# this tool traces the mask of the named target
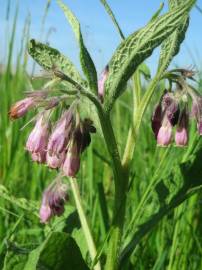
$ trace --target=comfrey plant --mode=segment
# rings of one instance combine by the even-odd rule
[[[23,116],[30,110],[37,109],[36,123],[27,140],[26,147],[34,161],[45,164],[52,169],[58,170],[59,176],[44,192],[40,212],[40,221],[47,224],[52,217],[62,215],[65,203],[68,199],[68,190],[66,185],[62,180],[64,175],[68,177],[91,258],[91,268],[98,269],[103,268],[107,270],[126,269],[131,254],[144,235],[170,210],[174,208],[187,198],[189,189],[183,189],[179,197],[173,197],[169,204],[159,210],[158,215],[154,216],[129,238],[128,231],[133,231],[133,226],[138,216],[137,212],[132,218],[129,226],[125,228],[125,216],[127,209],[127,196],[130,184],[130,171],[134,150],[140,134],[140,129],[143,117],[161,80],[168,80],[169,86],[161,95],[160,99],[154,110],[151,121],[152,127],[158,146],[167,147],[175,141],[175,145],[181,147],[188,145],[189,139],[189,118],[195,117],[199,134],[202,135],[202,98],[189,81],[195,79],[193,70],[179,69],[167,71],[168,66],[173,58],[178,52],[188,26],[189,18],[189,13],[196,0],[169,0],[169,12],[160,16],[163,6],[155,13],[147,25],[125,38],[109,6],[105,0],[101,1],[112,19],[122,39],[120,44],[98,79],[96,69],[91,57],[84,44],[79,22],[75,16],[68,7],[58,0],[59,4],[70,24],[74,32],[80,48],[80,58],[85,80],[79,73],[71,61],[57,50],[34,40],[30,41],[28,49],[29,53],[37,63],[49,72],[50,80],[41,90],[28,92],[26,98],[16,103],[10,110],[9,114],[12,120]],[[80,167],[82,154],[91,142],[91,133],[95,133],[97,129],[103,136],[111,161],[111,167],[113,172],[114,192],[114,201],[113,214],[106,239],[98,253],[87,220],[80,196],[76,177]],[[135,80],[133,115],[123,156],[121,157],[112,125],[111,116],[115,102],[127,88],[127,83],[133,75]],[[140,80],[141,69],[143,61],[152,54],[153,50],[161,44],[161,50],[158,67],[156,74],[147,87],[145,92],[141,87]],[[60,114],[56,121],[52,119],[52,115],[59,108]],[[144,204],[144,196],[137,210]],[[99,260],[103,254],[105,259]]]

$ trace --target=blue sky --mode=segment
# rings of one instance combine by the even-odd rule
[[[77,16],[82,26],[82,30],[86,46],[90,52],[99,72],[109,60],[112,54],[121,40],[112,23],[105,11],[99,0],[64,0]],[[6,21],[5,17],[8,0],[0,0],[0,41],[0,61],[5,60],[5,41],[9,31],[5,31],[7,23],[11,27],[17,2],[19,3],[19,12],[15,48],[15,55],[20,47],[20,41],[23,34],[23,27],[27,14],[31,13],[31,37],[39,40],[39,35],[41,26],[41,22],[46,4],[46,0],[11,0],[11,13],[9,22]],[[147,0],[109,0],[108,2],[113,10],[120,25],[123,31],[126,36],[135,31],[146,24],[153,14],[158,8],[162,1],[158,0],[149,1]],[[74,35],[61,10],[57,5],[55,0],[52,0],[45,26],[45,33],[51,28],[55,29],[49,39],[50,45],[58,49],[65,54],[69,56],[76,65],[79,66],[78,53],[78,47]],[[182,67],[187,67],[194,63],[201,67],[202,54],[201,50],[202,38],[202,15],[195,7],[191,13],[191,20],[189,29],[186,36],[186,40],[183,45],[179,55],[173,61],[172,65],[178,65]],[[158,58],[158,48],[150,59],[146,61],[154,71]],[[198,0],[197,4],[202,7],[202,0]],[[168,8],[165,4],[164,11]],[[44,34],[42,41],[46,35]]]

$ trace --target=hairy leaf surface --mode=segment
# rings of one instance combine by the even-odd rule
[[[153,20],[145,27],[134,33],[121,43],[119,47],[118,47],[109,64],[109,73],[108,78],[105,84],[106,93],[105,102],[105,110],[110,111],[114,102],[118,96],[122,93],[126,84],[128,80],[134,72],[140,63],[144,61],[147,57],[151,55],[154,49],[155,48],[160,45],[165,38],[169,36],[186,17],[190,9],[195,2],[195,0],[191,0],[172,11],[171,11],[164,15]]]
[[[186,31],[188,27],[189,23],[189,16],[187,15],[182,21],[177,28],[162,44],[159,61],[158,70],[162,69],[161,70],[163,71],[168,67],[174,56],[178,54],[180,47],[180,46],[183,41],[185,37]],[[178,0],[170,0],[169,3],[170,10],[173,10],[181,4],[182,4],[182,1]]]
[[[85,84],[85,82],[71,61],[65,56],[61,54],[58,50],[40,42],[35,41],[37,40],[31,39],[28,46],[28,51],[29,53],[36,62],[46,70],[50,71],[54,69],[58,69],[66,74],[72,78],[76,81],[81,84]]]

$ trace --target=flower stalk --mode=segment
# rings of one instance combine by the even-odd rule
[[[96,258],[96,255],[97,253],[95,245],[91,231],[83,208],[79,190],[77,179],[71,178],[69,178],[69,180],[71,188],[75,202],[79,217],[86,241],[92,261]],[[100,262],[98,261],[94,268],[96,270],[101,270]]]

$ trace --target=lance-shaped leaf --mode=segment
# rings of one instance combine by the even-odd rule
[[[112,20],[112,21],[114,24],[116,28],[117,29],[120,36],[123,40],[125,39],[124,35],[118,23],[114,14],[113,13],[113,12],[110,7],[106,0],[100,0],[104,7],[107,12]]]
[[[162,44],[160,55],[159,63],[158,67],[158,71],[160,70],[163,72],[168,67],[174,56],[178,54],[180,47],[180,46],[183,41],[185,37],[186,31],[188,27],[189,23],[189,16],[187,15],[182,21],[177,28]],[[176,6],[177,7],[184,2],[180,1],[182,0],[170,0],[169,3],[170,10],[175,10]]]
[[[105,84],[105,93],[106,93],[104,106],[106,111],[110,111],[114,102],[117,98],[122,93],[127,82],[138,66],[142,62],[149,56],[151,55],[154,49],[162,43],[164,39],[168,37],[178,26],[186,17],[193,4],[195,3],[195,0],[189,0],[184,4],[174,10],[169,12],[164,15],[157,18],[153,20],[147,25],[143,28],[129,36],[126,40],[123,41],[117,49],[111,60],[109,64],[109,73],[108,78]]]
[[[89,86],[96,94],[97,92],[97,74],[95,66],[89,53],[84,44],[80,26],[80,24],[77,18],[76,17],[68,7],[61,2],[63,1],[58,0],[57,2],[63,11],[71,26],[75,34],[77,40],[79,44],[80,50],[80,60],[83,71],[86,77],[89,84]]]
[[[28,46],[28,51],[29,53],[36,62],[46,70],[50,71],[54,69],[58,69],[66,74],[72,78],[80,84],[84,85],[86,83],[85,82],[71,61],[65,56],[61,54],[58,50],[40,42],[35,41],[37,40],[31,39]]]

